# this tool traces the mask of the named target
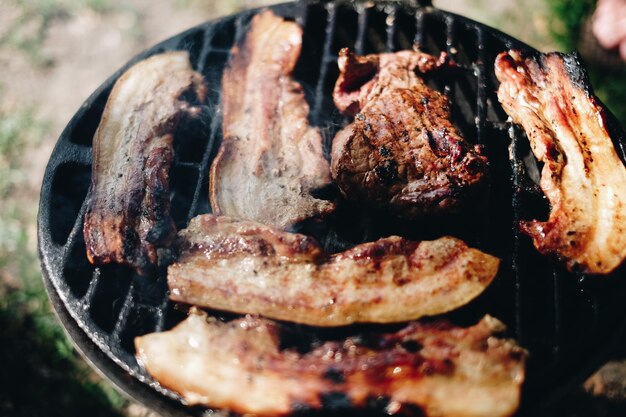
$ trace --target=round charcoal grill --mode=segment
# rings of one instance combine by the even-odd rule
[[[626,267],[607,277],[575,276],[537,253],[529,239],[520,234],[517,226],[519,219],[546,218],[549,208],[536,184],[540,167],[530,152],[525,133],[509,123],[494,94],[498,85],[493,73],[493,61],[499,52],[515,47],[532,53],[532,48],[500,32],[470,20],[437,9],[424,2],[382,2],[310,1],[271,6],[277,14],[296,20],[304,29],[303,50],[294,76],[305,87],[312,125],[321,127],[327,151],[334,133],[348,121],[333,108],[331,92],[338,73],[336,59],[339,48],[350,46],[359,54],[410,49],[415,44],[432,55],[446,50],[463,70],[428,82],[451,98],[453,120],[468,141],[484,145],[490,162],[491,182],[485,206],[458,216],[408,224],[341,202],[337,217],[323,225],[302,225],[302,232],[315,235],[330,252],[393,233],[419,239],[451,234],[503,260],[498,275],[491,287],[475,301],[447,317],[460,324],[473,324],[486,312],[506,322],[509,334],[531,352],[519,416],[562,415],[565,396],[604,360],[626,335]],[[80,108],[59,139],[47,167],[41,195],[38,230],[40,254],[45,283],[53,305],[67,331],[84,355],[122,390],[164,415],[227,415],[202,408],[184,406],[177,395],[154,382],[134,360],[133,338],[142,334],[169,329],[185,317],[184,311],[168,302],[165,271],[145,278],[120,265],[91,266],[86,259],[82,227],[91,172],[92,139],[114,81],[127,67],[141,59],[168,50],[189,50],[193,67],[204,75],[209,87],[205,116],[182,127],[175,138],[176,156],[171,172],[172,214],[179,230],[195,215],[212,211],[208,202],[208,169],[221,141],[220,79],[232,44],[243,37],[255,9],[195,27],[145,51],[108,79]],[[318,340],[362,332],[374,326],[355,326],[345,329],[320,330],[286,324],[292,331],[289,343],[299,346]],[[621,129],[611,116],[609,126],[623,161],[626,145]]]

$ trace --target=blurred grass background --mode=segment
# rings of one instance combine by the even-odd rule
[[[0,0],[0,144],[0,330],[0,416],[144,416],[148,411],[124,398],[88,368],[67,340],[52,314],[41,281],[36,246],[35,226],[39,188],[47,159],[61,130],[85,98],[110,74],[136,53],[165,38],[211,18],[272,2],[259,0],[214,1],[188,0],[167,0],[156,2],[145,0]],[[531,0],[523,2],[505,0],[495,3],[485,0],[434,0],[435,5],[467,16],[505,31],[544,51],[556,49],[569,51],[577,48],[585,21],[596,3],[592,0]],[[608,73],[603,69],[589,68],[596,91],[622,122],[626,121],[626,75],[623,70]]]

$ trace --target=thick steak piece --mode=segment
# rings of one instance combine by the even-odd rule
[[[480,147],[471,145],[462,138],[450,119],[450,103],[444,95],[428,86],[419,75],[434,71],[452,70],[443,53],[439,59],[424,53],[409,51],[362,56],[357,56],[344,48],[339,55],[340,75],[334,90],[334,101],[339,110],[356,117],[353,122],[336,134],[332,147],[331,160],[331,175],[347,199],[363,202],[377,208],[387,210],[400,217],[410,218],[457,211],[479,193],[486,181],[488,165]]]

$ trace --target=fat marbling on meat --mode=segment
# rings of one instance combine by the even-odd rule
[[[141,61],[129,68],[114,84],[93,140],[93,160],[90,196],[84,222],[84,236],[89,260],[96,265],[114,262],[131,265],[143,274],[158,264],[158,250],[170,244],[175,236],[176,230],[170,215],[169,186],[169,171],[173,158],[173,139],[177,124],[184,113],[197,111],[180,97],[191,90],[201,103],[205,98],[206,90],[202,75],[192,69],[187,51],[176,51],[159,54]]]
[[[421,52],[407,51],[359,56],[344,48],[339,55],[340,74],[334,89],[334,101],[339,110],[355,117],[354,121],[337,133],[333,142],[331,156],[331,174],[344,195],[349,199],[365,203],[406,218],[457,211],[472,200],[478,199],[486,180],[488,163],[480,147],[471,145],[461,137],[450,118],[450,103],[445,95],[429,87],[421,76],[428,73],[455,70],[443,53],[439,58]]]
[[[322,217],[334,210],[334,203],[314,197],[311,192],[329,185],[331,181],[328,162],[323,158],[322,139],[319,130],[308,125],[309,107],[305,100],[302,86],[291,77],[302,48],[302,29],[294,22],[287,21],[268,10],[254,17],[244,40],[233,48],[222,78],[223,142],[211,168],[210,189],[211,205],[215,213],[260,222],[281,228],[287,228],[295,223],[310,218]]]
[[[451,417],[510,417],[519,406],[520,389],[525,377],[524,363],[527,353],[510,340],[494,336],[505,329],[501,322],[487,315],[473,327],[461,328],[441,321],[428,323],[413,322],[395,333],[365,335],[327,342],[304,353],[280,347],[281,327],[275,322],[250,316],[227,323],[207,318],[205,313],[193,310],[188,318],[170,331],[145,335],[135,339],[137,359],[160,384],[179,393],[188,405],[198,404],[259,416],[284,416],[301,410],[316,410],[333,407],[365,409],[372,404],[386,405],[387,414],[395,414],[406,408],[413,411],[417,408],[426,416]]]
[[[548,221],[525,221],[520,224],[522,231],[530,236],[539,251],[562,259],[570,270],[593,274],[606,274],[618,267],[626,256],[626,169],[617,154],[606,126],[605,111],[591,92],[586,74],[576,55],[554,53],[525,56],[519,51],[513,50],[499,54],[495,63],[495,73],[500,82],[497,97],[514,122],[522,125],[529,139],[533,153],[543,164],[540,185],[552,207]]]
[[[176,245],[179,251],[178,260],[167,269],[171,300],[240,313],[254,313],[277,319],[319,326],[339,326],[359,322],[399,322],[450,311],[467,303],[482,293],[495,277],[499,263],[498,259],[468,246],[460,240],[447,236],[433,241],[417,242],[394,236],[359,245],[342,253],[328,255],[313,238],[299,234],[284,232],[258,223],[211,215],[202,215],[193,219],[187,229],[180,231]]]

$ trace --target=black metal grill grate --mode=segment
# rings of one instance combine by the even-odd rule
[[[279,14],[296,19],[305,29],[302,54],[294,75],[304,85],[311,108],[310,122],[322,129],[328,150],[333,135],[347,121],[335,111],[330,93],[337,76],[336,59],[340,47],[352,46],[359,54],[410,49],[414,43],[432,55],[446,50],[462,68],[461,74],[428,82],[446,93],[451,100],[454,121],[468,140],[485,145],[491,165],[491,184],[486,208],[435,225],[401,224],[371,212],[354,216],[354,208],[347,204],[339,209],[339,220],[321,230],[312,230],[328,250],[338,250],[355,243],[397,231],[420,238],[437,237],[444,233],[454,234],[503,260],[497,280],[486,293],[470,305],[449,316],[454,320],[471,323],[487,312],[507,322],[510,334],[532,352],[521,414],[539,415],[598,364],[608,348],[624,333],[626,318],[622,304],[626,291],[624,267],[612,277],[595,279],[574,276],[540,256],[517,228],[518,220],[546,217],[548,208],[532,178],[538,172],[523,132],[509,123],[495,96],[497,84],[491,67],[498,52],[514,47],[529,50],[528,46],[488,27],[416,2],[319,2],[313,1],[272,7]],[[86,261],[82,227],[91,167],[91,142],[112,85],[123,69],[112,76],[82,106],[63,133],[50,160],[42,189],[39,218],[39,243],[45,280],[55,307],[81,350],[121,387],[168,414],[202,414],[203,410],[183,408],[173,393],[156,385],[135,362],[132,341],[135,336],[171,327],[185,316],[168,302],[164,270],[154,277],[140,277],[127,268],[116,265],[95,268]],[[172,48],[189,50],[193,66],[205,76],[210,90],[203,119],[190,121],[176,134],[176,157],[171,173],[173,217],[179,230],[196,214],[208,212],[208,168],[221,142],[220,78],[233,42],[243,36],[254,10],[195,27],[149,50],[132,60],[125,68],[140,59]],[[622,159],[626,158],[626,146],[616,121],[610,120]]]

